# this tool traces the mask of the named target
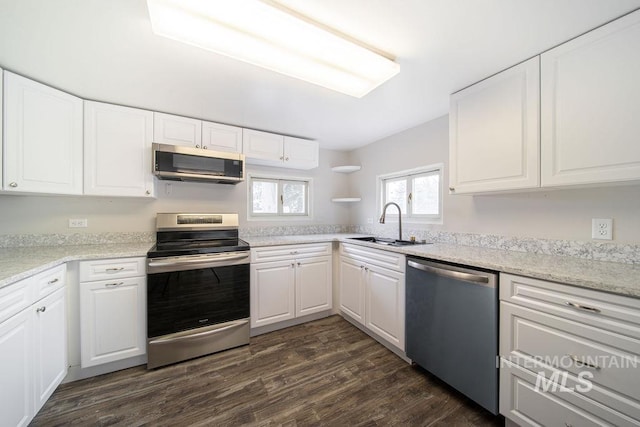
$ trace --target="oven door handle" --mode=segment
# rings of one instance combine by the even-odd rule
[[[249,252],[241,254],[221,255],[210,256],[211,255],[180,259],[174,258],[167,260],[149,259],[147,265],[148,269],[147,273],[160,272],[168,272],[174,269],[176,271],[189,268],[189,266],[196,266],[204,268],[220,266],[225,266],[231,261],[247,260],[249,257]]]
[[[215,329],[207,330],[207,331],[190,334],[181,333],[171,334],[161,338],[152,340],[147,343],[152,344],[166,344],[186,340],[197,338],[202,338],[220,333],[224,331],[244,325],[248,323],[248,320],[237,320],[239,321],[234,321],[223,327]]]

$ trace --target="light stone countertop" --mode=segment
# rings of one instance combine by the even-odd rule
[[[71,245],[0,248],[0,288],[22,279],[69,261],[147,256],[147,252],[154,243],[146,242],[142,243],[83,245]]]
[[[352,234],[331,234],[327,235],[250,237],[244,239],[253,247],[335,241],[336,240],[399,253],[504,272],[598,290],[640,298],[640,265],[597,261],[564,256],[556,256],[469,246],[446,244],[430,244],[396,247],[351,240],[347,237],[364,236]]]
[[[599,290],[640,298],[640,265],[596,261],[563,256],[555,256],[469,246],[446,244],[433,244],[397,247],[386,246],[368,242],[349,240],[349,237],[364,236],[356,234],[318,234],[314,235],[249,237],[241,237],[253,247],[340,241],[385,250],[437,260],[472,266]],[[142,243],[31,247],[0,248],[0,288],[65,262],[83,260],[145,256],[154,243]]]

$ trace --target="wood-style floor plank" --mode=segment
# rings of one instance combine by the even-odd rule
[[[397,426],[503,426],[503,419],[492,415],[421,369],[408,364],[339,316],[332,317],[252,338],[250,345],[151,371],[137,367],[60,386],[33,421],[33,426],[226,426],[246,425],[265,426]]]

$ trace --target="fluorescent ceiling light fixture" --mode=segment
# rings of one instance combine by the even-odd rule
[[[391,58],[362,45],[271,1],[251,0],[147,0],[152,29],[156,34],[208,50],[359,98],[365,95],[398,73],[400,68]]]

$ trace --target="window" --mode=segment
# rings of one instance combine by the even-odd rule
[[[442,187],[441,183],[442,165],[433,165],[431,166],[399,172],[378,177],[380,201],[380,211],[388,202],[393,202],[399,205],[403,216],[413,222],[441,222],[442,216]],[[389,208],[387,216],[397,216],[397,209]]]
[[[281,179],[255,176],[251,176],[249,188],[249,216],[255,218],[293,216],[310,217],[309,197],[310,179]]]

